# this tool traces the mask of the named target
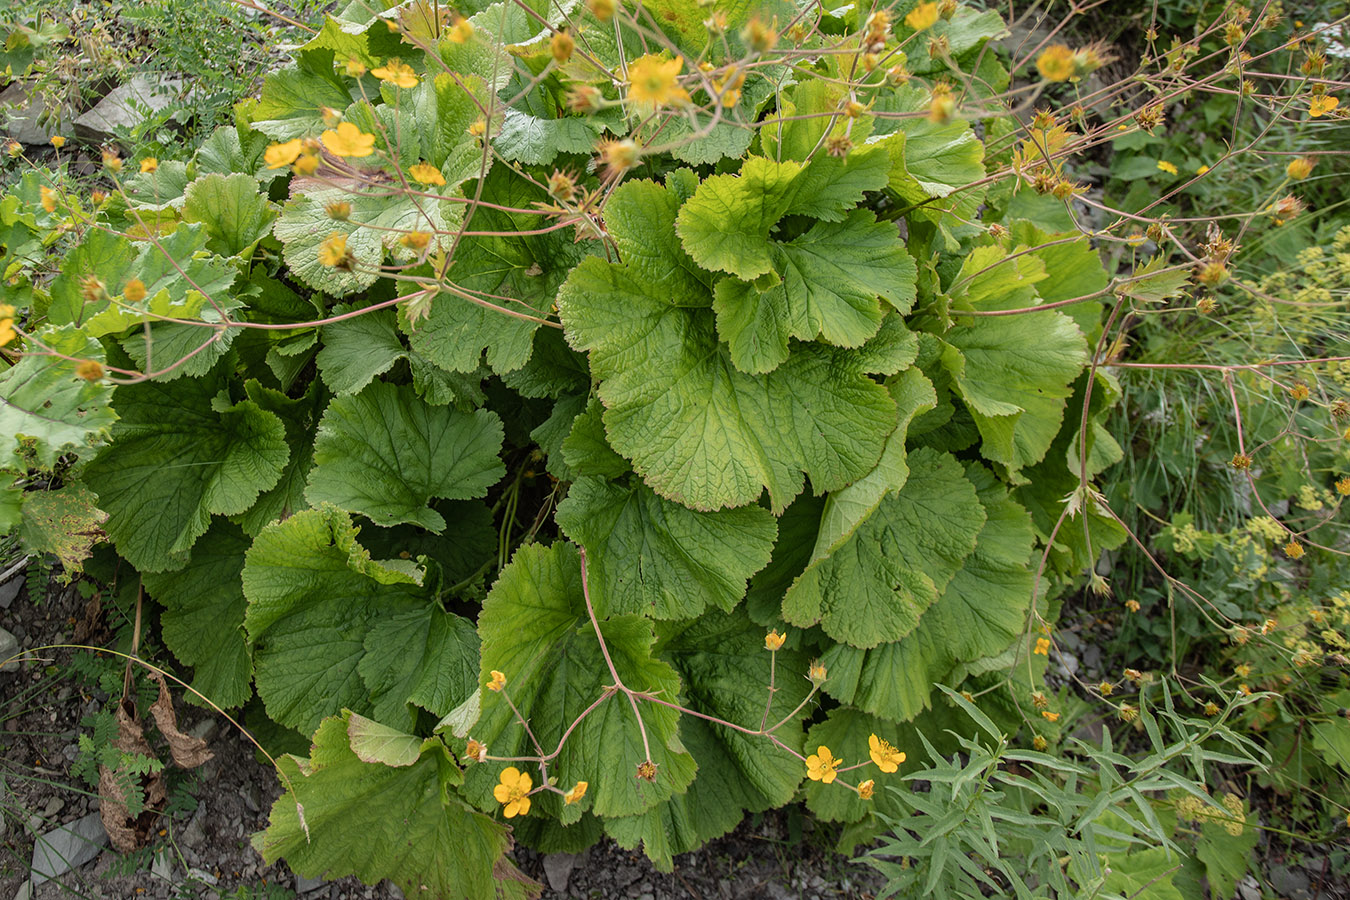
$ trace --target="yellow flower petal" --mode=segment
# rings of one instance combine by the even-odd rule
[[[281,168],[294,162],[301,152],[302,142],[299,138],[280,144],[273,144],[266,148],[264,155],[264,161],[269,169]]]
[[[425,162],[419,162],[409,168],[409,174],[419,183],[426,185],[445,185],[446,181],[441,171],[429,163]]]
[[[937,2],[921,2],[905,16],[905,24],[916,32],[925,30],[933,26],[939,20],[939,11]]]
[[[370,156],[374,151],[375,136],[364,132],[352,122],[341,122],[336,129],[322,132],[321,139],[325,147],[333,154],[342,157],[360,158]]]
[[[385,82],[391,83],[400,88],[411,88],[416,87],[419,81],[411,67],[398,59],[390,59],[385,65],[371,70],[371,74]]]

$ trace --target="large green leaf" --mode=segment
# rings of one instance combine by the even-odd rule
[[[703,513],[662,498],[636,479],[614,482],[587,475],[576,481],[555,514],[558,524],[572,539],[588,549],[591,593],[599,615],[624,614],[649,615],[659,619],[690,618],[700,615],[710,605],[729,611],[743,597],[749,577],[769,562],[777,527],[770,511],[757,506]]]
[[[680,211],[676,227],[684,248],[697,263],[707,269],[726,272],[749,281],[774,271],[774,245],[769,236],[775,225],[786,215],[809,215],[830,222],[840,222],[866,191],[885,186],[890,162],[885,149],[875,148],[855,151],[845,160],[822,154],[805,166],[792,161],[777,162],[752,156],[736,175],[716,175],[706,179]]]
[[[976,485],[987,516],[973,552],[964,561],[938,600],[923,613],[915,630],[904,639],[865,650],[839,644],[822,654],[830,674],[824,690],[836,698],[891,720],[909,720],[929,706],[932,684],[946,681],[958,664],[998,655],[1022,633],[1033,590],[1034,576],[1029,560],[1035,535],[1028,515],[986,469],[975,464],[967,469],[967,477]]]
[[[752,503],[767,487],[773,509],[778,512],[802,489],[804,471],[817,491],[837,489],[864,475],[876,462],[895,421],[895,403],[868,373],[896,371],[914,356],[912,347],[888,334],[883,350],[873,353],[810,345],[795,346],[782,366],[764,376],[741,373],[717,338],[709,291],[688,271],[671,226],[679,204],[673,192],[649,182],[628,182],[616,191],[609,202],[610,231],[647,253],[628,253],[622,266],[590,257],[575,269],[560,293],[559,304],[571,344],[589,352],[593,375],[601,380],[599,392],[609,441],[657,493],[699,510]]]
[[[719,336],[729,344],[732,360],[741,370],[755,374],[770,371],[788,357],[789,338],[812,340],[818,337],[837,346],[858,347],[877,332],[884,314],[879,298],[906,313],[915,299],[915,267],[893,223],[877,222],[871,211],[855,210],[842,222],[818,222],[803,235],[786,243],[773,242],[770,253],[775,266],[769,276],[752,283],[729,277],[717,285],[714,304]]]
[[[310,135],[317,136],[325,127],[321,109],[345,109],[351,101],[351,91],[334,72],[332,50],[316,49],[296,54],[296,67],[283,69],[266,76],[258,103],[250,111],[252,127],[279,142]]]
[[[623,846],[632,847],[641,842],[647,855],[663,870],[670,870],[673,854],[685,853],[731,830],[747,811],[756,812],[790,803],[805,774],[805,765],[785,747],[801,753],[805,708],[788,717],[805,698],[810,686],[803,676],[809,662],[805,654],[787,649],[777,652],[772,708],[767,706],[771,656],[764,646],[764,631],[739,611],[728,614],[713,611],[695,621],[667,626],[656,652],[674,665],[685,683],[683,703],[698,711],[755,730],[783,723],[774,733],[784,747],[777,746],[767,737],[750,735],[688,715],[680,719],[680,737],[698,765],[698,776],[685,794],[679,794],[639,816],[607,821],[606,830]]]
[[[518,370],[529,361],[540,318],[547,316],[560,284],[575,264],[589,252],[561,231],[538,234],[542,219],[537,215],[476,206],[467,221],[467,230],[477,233],[464,236],[457,246],[448,278],[457,286],[486,303],[509,311],[487,307],[463,296],[443,292],[432,301],[427,317],[412,324],[405,315],[401,323],[413,349],[441,368],[453,372],[475,372],[485,351],[488,364],[498,374]],[[483,202],[524,211],[549,200],[547,193],[504,167],[493,172],[481,183]]]
[[[356,540],[356,530],[347,514],[330,506],[300,512],[261,531],[248,552],[241,577],[248,604],[244,624],[255,656],[257,690],[274,722],[309,733],[326,716],[344,707],[367,713],[383,701],[362,678],[359,669],[366,655],[366,641],[381,624],[429,607],[417,578],[402,567],[374,562]],[[390,703],[401,704],[409,699],[408,682],[393,677],[379,682]],[[366,664],[369,671],[401,666],[401,661],[375,659]],[[407,652],[377,639],[372,648],[377,655]]]
[[[87,381],[75,375],[77,364],[62,357],[104,361],[103,346],[70,325],[37,333],[35,342],[59,355],[27,355],[0,375],[0,465],[21,471],[27,468],[26,453],[20,449],[26,443],[39,465],[53,467],[59,456],[69,450],[86,450],[104,437],[117,418],[109,403],[114,389],[101,380]]]
[[[111,430],[112,443],[90,463],[84,478],[99,494],[101,507],[110,514],[105,528],[120,553],[141,572],[157,572],[182,567],[193,544],[207,529],[211,515],[237,515],[249,509],[261,493],[276,485],[290,456],[282,421],[250,399],[232,404],[224,395],[226,380],[210,376],[166,382],[144,382],[117,388],[112,401],[122,418]]]
[[[316,359],[323,381],[331,391],[340,395],[356,393],[395,365],[399,360],[409,358],[409,353],[402,343],[397,330],[397,314],[392,309],[382,309],[362,313],[323,327],[323,346]],[[331,310],[334,315],[356,312],[360,306],[340,303]]]
[[[316,733],[308,761],[285,755],[278,762],[285,793],[273,804],[268,829],[254,837],[254,846],[269,864],[284,858],[293,871],[311,877],[337,878],[351,874],[372,885],[388,877],[407,895],[452,900],[521,900],[538,895],[538,886],[518,871],[505,855],[511,844],[506,827],[469,808],[452,790],[462,776],[442,743],[433,738],[422,743],[417,760],[407,767],[363,762],[349,747],[349,715],[325,720]]]
[[[941,361],[953,378],[958,394],[966,403],[981,434],[983,456],[1015,472],[1044,458],[1058,432],[1072,384],[1087,363],[1087,343],[1074,321],[1056,310],[999,317],[979,317],[948,331]],[[1009,266],[1002,270],[1015,280],[1015,271]]]
[[[886,495],[902,489],[909,474],[905,441],[908,425],[915,415],[935,407],[937,401],[933,386],[917,367],[912,367],[888,379],[886,387],[897,404],[898,421],[875,468],[853,483],[828,495],[822,515],[813,558],[822,558],[835,550],[869,518]]]
[[[179,660],[194,667],[192,686],[205,700],[189,695],[193,701],[204,706],[206,700],[228,709],[243,705],[252,695],[253,668],[243,633],[245,604],[241,576],[250,540],[237,526],[218,519],[194,547],[186,566],[171,573],[147,573],[142,576],[147,591],[166,608],[160,617],[163,641]]]
[[[502,423],[496,414],[483,409],[469,414],[445,406],[433,406],[418,398],[411,387],[374,382],[358,394],[333,399],[323,417],[315,442],[314,469],[310,472],[306,496],[310,503],[329,502],[363,514],[382,525],[410,522],[439,533],[445,526],[444,518],[426,505],[431,498],[468,499],[481,496],[505,474],[500,455],[503,437]]]
[[[248,534],[255,535],[266,525],[310,506],[304,495],[306,480],[313,465],[313,434],[324,408],[326,395],[318,381],[312,382],[303,396],[293,399],[278,391],[263,386],[255,379],[244,383],[247,396],[261,408],[275,415],[282,421],[290,454],[281,476],[274,487],[262,493],[252,507],[236,519]]]
[[[548,771],[565,789],[586,780],[590,790],[581,802],[566,808],[574,820],[586,808],[603,817],[635,815],[686,789],[693,778],[696,765],[679,741],[677,712],[647,701],[638,705],[644,729],[640,730],[633,708],[622,694],[605,694],[613,682],[583,602],[579,554],[573,545],[560,542],[549,548],[528,544],[517,551],[488,596],[479,619],[483,674],[495,669],[506,674],[506,690],[547,755],[557,749],[561,736],[592,703],[601,702],[571,733]],[[610,656],[625,685],[669,698],[679,696],[681,682],[672,666],[652,656],[653,631],[650,621],[636,616],[614,616],[600,624]],[[484,691],[481,717],[471,732],[476,739],[487,742],[494,757],[532,755],[539,753],[500,692]],[[481,806],[494,805],[491,795],[500,767],[478,766],[468,772],[468,794]],[[636,778],[637,766],[646,759],[645,742],[658,769],[654,782]]]
[[[259,193],[257,181],[249,174],[237,173],[230,175],[206,175],[188,185],[183,212],[186,221],[203,223],[209,236],[207,246],[211,251],[224,256],[241,255],[269,232],[276,213],[265,196]]]
[[[384,616],[374,623],[365,639],[365,653],[358,666],[359,674],[377,697],[373,716],[383,722],[411,725],[415,722],[408,708],[409,703],[425,708],[438,717],[444,716],[476,691],[479,666],[479,640],[472,622],[460,616],[444,612],[434,604],[402,613]]]
[[[922,613],[936,601],[974,546],[986,517],[975,490],[955,458],[923,447],[909,456],[910,474],[901,491],[882,500],[875,513],[832,553],[812,563],[783,598],[783,615],[786,621],[805,627],[819,623],[832,638],[862,649],[901,639],[915,628]]]

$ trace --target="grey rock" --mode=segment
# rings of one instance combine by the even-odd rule
[[[1307,873],[1301,868],[1278,865],[1272,865],[1268,871],[1268,877],[1271,885],[1278,894],[1290,900],[1307,900],[1311,897],[1310,888],[1311,881]]]
[[[323,879],[306,878],[297,874],[295,877],[295,887],[296,893],[301,895],[312,892],[322,887],[325,883]]]
[[[261,789],[257,782],[251,781],[243,789],[242,796],[246,807],[250,812],[257,813],[261,812],[263,799]]]
[[[187,729],[187,734],[200,739],[209,743],[214,740],[219,733],[219,722],[214,718],[207,718],[195,723]]]
[[[32,893],[32,880],[26,880],[21,884],[16,892],[13,896],[12,900],[30,900]]]
[[[154,877],[177,885],[182,880],[177,874],[177,868],[174,861],[165,850],[155,855],[150,872]]]
[[[1262,900],[1262,892],[1258,883],[1253,876],[1247,874],[1237,885],[1238,893],[1240,900]]]
[[[144,121],[148,112],[156,112],[166,107],[178,97],[182,91],[183,79],[163,76],[155,79],[137,76],[112,90],[91,109],[77,118],[74,123],[76,132],[91,139],[104,140],[112,137],[118,128],[133,128]]]
[[[47,801],[43,810],[43,814],[45,818],[50,819],[56,816],[64,807],[64,800],[56,796],[52,796]]]
[[[199,802],[198,806],[188,823],[183,829],[179,837],[182,844],[193,848],[204,845],[205,839],[206,802]]]
[[[21,663],[16,659],[10,661],[10,657],[16,656],[19,652],[19,638],[14,634],[0,627],[0,664],[0,672],[14,672],[19,670]]]
[[[97,813],[93,813],[37,838],[30,867],[34,886],[38,886],[96,858],[102,847],[108,843],[108,836]]]
[[[0,609],[8,609],[21,591],[25,581],[21,575],[22,569],[3,584],[0,584]]]
[[[187,875],[189,879],[211,886],[214,886],[219,882],[216,876],[200,868],[193,867],[188,869]]]
[[[71,124],[68,110],[63,110],[62,114],[44,123],[40,122],[47,110],[40,98],[31,97],[23,85],[16,82],[0,93],[0,107],[7,107],[9,111],[9,120],[5,130],[9,137],[29,145],[47,145],[51,137],[64,131],[68,132]]]
[[[559,893],[566,893],[568,882],[572,872],[577,862],[576,854],[560,853],[546,854],[542,861],[547,881],[552,890]]]

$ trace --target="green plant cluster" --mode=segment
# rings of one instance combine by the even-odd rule
[[[1172,261],[1166,247],[1119,276],[1076,225],[1065,158],[1091,140],[1048,111],[1019,128],[1000,16],[953,2],[823,11],[789,4],[502,2],[450,9],[419,0],[383,9],[358,2],[334,14],[188,158],[151,161],[104,152],[111,191],[88,195],[60,170],[29,170],[1,199],[0,528],[75,572],[105,538],[116,551],[123,590],[138,578],[198,701],[247,712],[286,789],[254,846],[305,875],[356,876],[442,897],[528,897],[536,888],[506,857],[514,839],[546,851],[578,851],[606,835],[664,866],[753,814],[801,799],[852,847],[890,828],[897,855],[928,861],[927,886],[988,863],[1006,888],[1022,880],[956,811],[999,811],[1057,890],[1131,894],[1142,885],[1103,872],[1091,841],[1155,843],[1128,864],[1171,897],[1175,827],[1158,825],[1144,791],[1176,788],[1208,809],[1205,764],[1246,766],[1260,753],[1215,751],[1231,715],[1252,716],[1268,695],[1210,681],[1215,722],[1179,714],[1164,683],[1161,715],[1177,733],[1163,741],[1143,674],[1135,697],[1105,701],[1147,733],[1153,755],[1135,764],[1106,745],[1099,768],[1001,746],[1028,720],[1039,749],[1070,723],[1072,693],[1044,681],[1059,607],[1129,535],[1097,479],[1136,446],[1107,425],[1125,390],[1108,364],[1120,311],[1179,307],[1194,271],[1208,293],[1228,254]],[[904,756],[925,747],[935,762],[924,779],[951,785],[941,801],[887,788]],[[1099,52],[1049,48],[1039,70],[1057,82],[1102,66]],[[1102,127],[1149,133],[1154,104]],[[999,748],[960,739],[972,715]],[[1163,772],[1184,751],[1197,779]],[[906,835],[903,816],[944,822]],[[1230,846],[1208,877],[1232,877]],[[1009,761],[1055,772],[1018,776]],[[1139,247],[1104,228],[1101,243]]]

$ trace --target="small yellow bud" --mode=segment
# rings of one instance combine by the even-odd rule
[[[141,160],[139,165],[141,173],[153,173],[157,170],[158,166],[157,158],[153,157],[146,157]]]
[[[808,670],[808,678],[813,684],[818,685],[824,683],[827,677],[827,670],[825,665],[821,661],[817,660],[811,663]]]
[[[146,298],[147,294],[147,289],[143,282],[138,278],[134,278],[127,282],[123,289],[123,297],[126,302],[138,303]]]
[[[1046,738],[1038,734],[1033,739],[1032,744],[1033,748],[1038,751],[1044,751],[1048,746],[1048,742]]]
[[[1286,173],[1290,179],[1301,180],[1309,177],[1316,161],[1308,157],[1297,157],[1289,162],[1286,168]]]
[[[569,61],[575,49],[575,40],[565,31],[558,31],[552,38],[550,42],[550,53],[556,64],[561,65]]]
[[[782,647],[785,641],[786,635],[778,633],[776,630],[772,630],[765,636],[765,648],[770,651],[777,651]]]
[[[864,800],[871,799],[874,794],[874,780],[869,779],[859,784],[857,790],[859,797]]]
[[[60,135],[56,135],[50,138],[51,145],[56,149],[59,150],[66,144],[66,138]]]
[[[490,679],[486,686],[490,691],[499,692],[503,690],[506,684],[506,679],[504,674],[497,670],[490,671]]]
[[[86,359],[80,361],[76,368],[76,375],[80,378],[90,382],[96,382],[100,381],[104,378],[105,372],[104,368],[97,360]]]
[[[349,201],[338,201],[331,201],[325,205],[324,209],[329,218],[339,221],[347,221],[352,212],[352,207]]]

